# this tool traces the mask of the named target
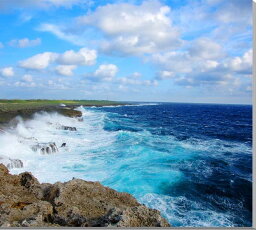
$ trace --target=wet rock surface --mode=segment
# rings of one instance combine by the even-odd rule
[[[48,143],[38,143],[34,145],[31,146],[31,149],[35,152],[39,151],[42,154],[50,154],[58,152],[58,149],[55,143],[56,142],[50,142]]]
[[[0,155],[0,163],[5,164],[8,169],[17,168],[22,168],[23,166],[23,162],[21,160],[17,159],[12,159],[2,155],[1,157]]]
[[[74,179],[65,183],[58,182],[54,184],[42,183],[41,185],[36,178],[32,174],[27,172],[17,175],[13,175],[9,174],[8,169],[2,164],[0,164],[0,227],[51,227],[58,226],[81,227],[150,227],[168,227],[169,225],[165,219],[161,217],[160,212],[156,210],[147,208],[147,207],[138,203],[136,199],[129,194],[125,193],[121,193],[107,187],[102,186],[99,182],[89,182],[79,179]]]

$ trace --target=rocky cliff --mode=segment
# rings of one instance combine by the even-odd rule
[[[134,197],[126,193],[121,193],[104,186],[97,182],[89,182],[78,179],[74,179],[65,183],[58,182],[54,184],[42,183],[41,185],[38,181],[31,173],[25,172],[18,175],[11,175],[6,167],[0,163],[0,227],[51,227],[66,226],[75,227],[75,226],[90,227],[169,227],[168,222],[160,215],[159,211],[152,209],[140,204]]]

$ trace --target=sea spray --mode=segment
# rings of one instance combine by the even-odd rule
[[[79,121],[75,118],[68,118],[55,113],[37,113],[31,121],[20,120],[17,126],[9,130],[7,134],[0,134],[1,150],[6,156],[21,159],[24,163],[24,168],[11,169],[12,174],[24,171],[30,171],[42,182],[68,181],[74,177],[98,182],[122,192],[129,192],[146,205],[160,210],[173,226],[209,226],[213,227],[228,226],[251,226],[251,188],[252,184],[251,167],[252,156],[251,152],[251,107],[239,106],[164,104],[155,105],[129,106],[94,108],[78,107],[83,115],[83,121]],[[29,143],[19,143],[21,138],[34,138],[40,142],[55,142],[60,151],[55,154],[43,155],[31,150]],[[77,131],[73,131],[58,129],[62,125],[77,127]],[[59,147],[66,142],[65,148]]]

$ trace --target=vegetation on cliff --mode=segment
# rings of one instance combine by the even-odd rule
[[[55,111],[66,116],[74,117],[75,116],[81,116],[79,111],[74,110],[72,109],[78,106],[105,106],[118,105],[122,105],[125,103],[111,101],[101,100],[0,100],[0,125],[8,122],[17,116],[21,116],[25,119],[31,118],[34,113],[40,111]]]

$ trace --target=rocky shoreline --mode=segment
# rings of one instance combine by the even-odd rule
[[[134,197],[127,193],[121,193],[107,187],[102,186],[99,182],[89,182],[79,179],[74,179],[64,183],[58,182],[54,184],[44,183],[40,184],[36,178],[30,172],[25,172],[18,175],[11,175],[6,167],[0,163],[0,227],[58,227],[62,226],[71,227],[169,227],[168,222],[161,216],[159,211],[152,209],[140,204]]]
[[[0,154],[0,227],[58,227],[62,226],[71,227],[170,227],[169,223],[161,216],[159,211],[152,209],[140,204],[134,197],[127,193],[121,193],[107,187],[102,186],[99,182],[90,182],[79,179],[74,179],[64,183],[58,182],[54,184],[42,183],[41,185],[36,178],[29,172],[25,172],[18,175],[11,175],[8,170],[14,168],[23,168],[23,162],[18,159],[12,159]],[[66,142],[60,146],[56,146],[55,142],[43,143],[34,138],[25,139],[21,137],[20,142],[30,142],[32,150],[41,154],[50,154],[57,153],[59,148],[66,147]],[[60,108],[54,111],[52,107],[50,110],[44,109],[44,111],[56,112],[69,117],[74,117],[81,121],[82,112],[74,110],[74,106],[67,108]],[[60,124],[57,128],[72,132],[76,131],[76,127],[71,127]],[[0,132],[7,132],[1,128]],[[39,112],[38,110],[33,112]]]
[[[15,119],[18,116],[22,117],[23,120],[31,119],[36,112],[56,112],[64,116],[75,118],[79,121],[82,121],[82,112],[74,109],[78,106],[67,106],[63,108],[59,107],[54,107],[50,106],[52,107],[47,107],[28,110],[28,109],[20,111],[15,111],[19,113],[17,114],[15,113],[10,116],[10,120],[4,124],[0,125],[0,133],[8,133],[9,126],[15,127],[18,124],[19,120]],[[40,154],[50,154],[58,152],[58,146],[56,146],[55,142],[46,142],[48,143],[41,142],[33,137],[31,138],[27,138],[19,136],[19,143],[29,143],[30,147],[34,152],[38,152]],[[23,162],[19,159],[13,159],[1,154],[0,150],[0,163],[3,163],[8,169],[17,168],[23,168]],[[76,127],[67,126],[59,123],[56,129],[60,129],[70,131],[77,131]],[[63,143],[59,148],[65,147],[67,143]],[[47,125],[52,125],[51,123]]]

